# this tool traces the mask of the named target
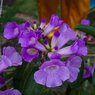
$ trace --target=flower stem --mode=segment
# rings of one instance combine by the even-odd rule
[[[1,87],[0,85],[0,89],[7,85],[9,83],[11,83],[9,82],[13,80],[13,77],[10,78],[10,79],[5,82]]]
[[[70,95],[71,91],[71,89],[70,85],[68,85],[66,90],[66,94],[64,95]]]

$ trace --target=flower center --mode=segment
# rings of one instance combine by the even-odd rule
[[[53,66],[49,66],[44,69],[46,72],[54,72],[58,70],[59,68],[59,66],[55,65],[51,65]]]
[[[27,50],[28,55],[29,54],[33,54],[31,55],[36,54],[37,50],[36,52],[36,49],[32,48],[28,49]]]

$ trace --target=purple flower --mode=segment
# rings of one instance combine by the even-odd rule
[[[61,25],[63,22],[64,21],[60,20],[58,16],[54,15],[52,15],[49,23],[45,26],[44,30],[44,34],[43,32],[44,36],[45,36],[50,32],[56,27]]]
[[[16,38],[19,34],[20,33],[19,28],[16,22],[9,22],[5,25],[4,29],[4,33],[3,34],[6,39],[9,39]]]
[[[19,39],[19,43],[20,43],[22,47],[26,47],[31,45],[35,45],[36,41],[37,41],[37,37],[34,31],[29,31],[31,32],[28,32],[22,35]]]
[[[11,88],[12,89],[3,90],[5,91],[0,91],[0,95],[22,95],[18,90]]]
[[[8,67],[13,66],[17,66],[22,64],[22,57],[18,54],[20,53],[17,53],[14,47],[8,46],[9,47],[4,47],[3,50],[3,54],[1,58],[0,65],[0,72],[7,68]]]
[[[46,20],[44,18],[41,20],[40,27],[42,30],[44,28],[46,24]]]
[[[81,65],[82,61],[82,59],[78,56],[73,55],[73,56],[70,57],[65,63],[69,70],[70,74],[70,78],[68,80],[69,82],[73,82],[77,79],[79,71],[81,71],[79,69]]]
[[[55,87],[63,85],[62,84],[62,82],[67,81],[65,80],[69,79],[69,70],[68,69],[63,62],[57,59],[52,59],[52,60],[44,62],[41,66],[38,71],[35,72],[34,77],[35,80],[38,84],[45,85],[48,87]]]
[[[51,45],[52,52],[49,52],[48,56],[49,54],[49,58],[50,56],[51,58],[53,53],[57,53],[61,55],[66,55],[73,54],[72,49],[71,51],[71,46],[63,47],[67,42],[71,40],[75,40],[76,38],[76,33],[71,29],[70,28],[67,24],[63,24],[60,29],[60,32],[56,31],[55,32],[53,38],[52,36]]]
[[[88,52],[87,53],[86,40],[85,38],[80,38],[82,39],[78,39],[72,46],[72,52],[73,50],[75,55],[76,54],[82,56],[86,56]]]
[[[67,24],[63,24],[62,26],[61,24],[60,33],[59,32],[55,32],[53,38],[52,36],[51,47],[53,48],[57,46],[58,48],[59,49],[63,47],[61,46],[64,46],[67,42],[71,40],[75,40],[76,38],[76,33],[71,29],[70,28]]]
[[[33,30],[29,22],[26,22],[19,25],[20,34],[19,37],[23,36],[23,34],[25,34]]]
[[[89,26],[90,24],[90,20],[86,19],[82,19],[81,22],[82,25],[86,25]]]
[[[90,66],[86,66],[85,65],[84,70],[83,78],[88,78],[92,76],[92,67]]]
[[[95,64],[94,64],[91,66],[86,65],[84,68],[84,71],[83,78],[87,78],[92,77],[95,69]]]
[[[25,61],[30,62],[34,59],[38,57],[39,53],[38,54],[38,50],[33,47],[24,47],[23,49],[22,47],[21,53],[22,57]]]
[[[65,55],[75,54],[81,56],[86,56],[87,54],[87,46],[86,48],[85,41],[86,43],[85,39],[81,38],[81,39],[76,40],[73,44],[64,48],[60,49],[57,51],[55,52],[58,53],[64,56]],[[51,55],[52,57],[52,54]]]

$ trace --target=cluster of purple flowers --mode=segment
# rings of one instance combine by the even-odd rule
[[[16,51],[14,47],[9,46],[7,47],[3,47],[3,53],[0,59],[0,73],[5,72],[3,71],[9,67],[13,66],[17,66],[22,65],[22,58],[18,52]],[[21,93],[17,90],[12,89],[8,89],[4,91],[0,91],[0,95],[21,95]],[[5,85],[5,80],[3,76],[0,76],[0,85],[1,87],[4,83]]]
[[[18,44],[22,45],[21,46],[21,50],[20,54],[18,53],[17,52],[14,47],[9,46],[3,48],[3,53],[0,62],[0,72],[2,72],[7,68],[11,66],[15,66],[22,65],[22,59],[23,57],[24,61],[31,63],[31,62],[39,57],[40,54],[42,56],[42,60],[44,57],[44,62],[42,62],[40,68],[39,66],[39,70],[34,73],[34,77],[35,81],[39,84],[44,85],[48,87],[54,87],[61,86],[65,81],[69,82],[73,82],[77,79],[80,69],[82,63],[82,59],[81,56],[86,56],[87,54],[86,39],[84,38],[78,38],[75,31],[73,30],[57,16],[56,15],[52,15],[49,23],[47,25],[45,19],[42,19],[41,23],[39,25],[38,23],[34,21],[32,25],[32,27],[29,22],[21,23],[23,24],[18,24],[15,22],[10,22],[5,25],[4,32],[3,34],[6,39],[18,39]],[[51,39],[48,39],[47,36],[50,32],[54,30],[57,26],[58,28],[59,29],[55,31],[54,34]],[[48,60],[46,60],[44,56],[48,56]],[[22,95],[20,94],[13,94],[16,95]],[[6,91],[2,92],[0,93],[5,93]],[[69,44],[70,40],[72,42]],[[4,95],[2,94],[0,94],[0,95]],[[65,59],[64,61],[62,60]]]

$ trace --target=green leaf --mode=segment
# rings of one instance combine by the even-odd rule
[[[75,28],[75,30],[79,30],[84,32],[88,34],[93,36],[94,38],[95,36],[95,27],[83,25],[77,25]]]
[[[47,88],[44,86],[37,84],[34,80],[34,72],[38,70],[38,68],[36,64],[36,62],[32,63],[24,63],[22,66],[18,67],[15,73],[14,78],[14,88],[19,89],[23,95],[64,95],[64,91],[65,93],[64,88],[65,87],[52,88],[48,89],[50,88]]]
[[[90,25],[95,27],[95,7],[92,7],[89,12],[88,15],[87,19],[89,19],[91,23],[92,24]]]

